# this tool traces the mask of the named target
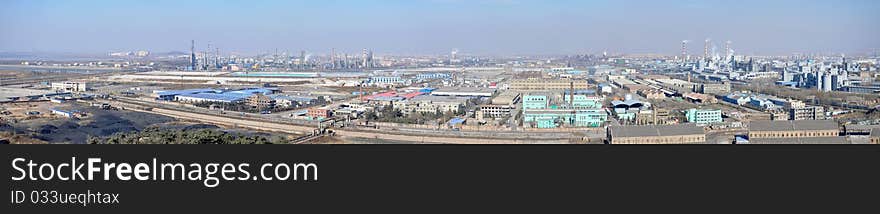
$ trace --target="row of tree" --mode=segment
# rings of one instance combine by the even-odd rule
[[[228,111],[244,112],[249,113],[259,113],[264,111],[268,111],[277,112],[290,110],[295,109],[301,107],[297,105],[285,106],[278,106],[280,105],[273,106],[269,106],[263,107],[253,106],[243,102],[226,103],[220,102],[199,102],[193,104],[198,107],[209,108],[213,107]]]
[[[376,122],[407,123],[405,124],[424,124],[433,121],[437,121],[439,124],[459,115],[451,111],[443,112],[438,110],[432,113],[424,112],[408,112],[405,114],[401,110],[393,108],[392,106],[388,105],[376,111],[369,111],[364,114],[364,117],[367,121]]]
[[[248,134],[232,133],[210,129],[193,129],[189,130],[169,129],[163,129],[156,127],[151,127],[141,131],[118,133],[105,137],[89,137],[87,144],[278,144],[289,143],[287,138],[280,136],[273,136],[269,137],[265,136]]]

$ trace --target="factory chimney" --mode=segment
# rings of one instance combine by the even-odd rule
[[[196,56],[194,50],[194,40],[191,40],[191,56],[190,62],[191,70],[196,70]]]
[[[571,107],[574,107],[573,103],[574,99],[574,81],[571,81],[570,83],[569,100],[570,98],[569,103]]]

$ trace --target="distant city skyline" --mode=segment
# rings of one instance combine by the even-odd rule
[[[600,53],[647,53],[678,55],[681,40],[690,40],[688,51],[690,55],[703,56],[703,39],[711,39],[718,53],[724,53],[724,41],[732,41],[731,47],[738,54],[781,55],[796,53],[864,53],[880,48],[880,1],[866,0],[785,0],[763,1],[681,0],[659,1],[634,0],[560,1],[494,0],[354,1],[124,1],[96,0],[92,1],[13,0],[0,2],[0,52],[105,53],[111,51],[147,50],[152,52],[189,51],[190,40],[196,40],[197,50],[206,50],[209,42],[223,53],[255,54],[276,50],[297,53],[302,49],[312,53],[328,53],[332,47],[339,52],[358,53],[365,47],[379,54],[447,54],[456,47],[461,55],[534,55]]]

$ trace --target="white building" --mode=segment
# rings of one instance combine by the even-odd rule
[[[404,80],[402,77],[398,76],[373,76],[375,77],[370,77],[369,82],[372,85],[380,86],[399,85],[403,85],[408,84],[408,81]]]
[[[83,92],[87,91],[87,84],[84,82],[74,82],[69,81],[65,82],[59,82],[51,83],[51,87],[52,89],[57,91],[72,92]]]

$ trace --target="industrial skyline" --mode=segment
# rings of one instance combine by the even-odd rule
[[[326,2],[292,1],[237,1],[218,4],[208,1],[173,2],[169,1],[97,1],[79,2],[57,1],[6,1],[0,9],[0,28],[7,29],[6,34],[0,35],[0,52],[38,52],[103,53],[116,50],[148,50],[154,52],[185,51],[186,41],[193,39],[217,45],[212,49],[221,49],[228,53],[255,54],[277,49],[326,53],[332,48],[339,52],[356,53],[366,47],[387,54],[448,54],[450,49],[457,48],[468,54],[503,55],[602,53],[653,53],[673,56],[679,53],[677,42],[684,40],[696,41],[712,38],[718,48],[725,40],[735,41],[737,53],[749,54],[782,55],[794,53],[866,53],[880,47],[879,31],[874,22],[880,19],[879,2],[854,0],[839,1],[821,0],[797,1],[636,1],[487,1],[405,1],[380,4],[356,1]],[[700,53],[692,47],[691,53]]]
[[[242,129],[273,132],[258,139],[256,133],[243,136],[257,143],[481,143],[676,144],[880,144],[880,59],[875,2],[811,0],[742,1],[528,1],[450,0],[373,2],[185,1],[95,1],[86,2],[14,1],[3,5],[0,18],[5,34],[0,34],[0,91],[0,119],[13,123],[0,128],[0,135],[29,136],[20,142],[75,143],[124,142],[140,144],[167,137],[150,137],[155,130],[180,133],[194,126],[212,130]],[[102,125],[69,126],[65,124],[90,124],[89,119]],[[222,142],[242,142],[231,138]]]

